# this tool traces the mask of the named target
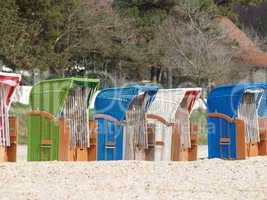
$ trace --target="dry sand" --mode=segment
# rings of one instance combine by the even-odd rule
[[[216,159],[212,160],[204,159],[193,162],[146,162],[130,161],[94,162],[80,162],[76,163],[70,162],[28,162],[22,161],[13,164],[9,163],[0,164],[0,199],[107,199],[169,199],[267,199],[267,157],[256,157],[241,161],[224,161]],[[204,150],[207,147],[200,147]]]

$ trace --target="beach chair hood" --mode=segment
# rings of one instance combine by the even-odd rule
[[[176,113],[181,103],[185,96],[191,96],[190,101],[187,106],[188,111],[189,115],[192,111],[194,104],[200,95],[201,91],[201,88],[179,88],[177,89],[160,89],[157,93],[154,101],[149,109],[148,114],[153,114],[159,116],[160,116],[166,120],[167,122],[171,123],[175,122],[176,118]]]
[[[5,87],[6,91],[7,91],[5,97],[3,97],[5,103],[9,108],[11,101],[12,97],[14,94],[17,87],[18,87],[21,80],[21,75],[17,74],[9,73],[4,73],[0,72],[0,81],[1,87]]]
[[[55,116],[59,117],[64,108],[69,92],[76,87],[79,87],[92,88],[92,94],[94,93],[97,88],[99,84],[99,80],[98,79],[76,78],[66,78],[62,79],[57,79],[41,81],[32,88],[30,95],[30,103],[32,110],[45,111]],[[90,99],[87,100],[89,107],[89,101]],[[89,95],[90,98],[93,95]]]
[[[236,117],[238,113],[238,109],[240,105],[243,95],[248,92],[257,91],[261,88],[263,92],[261,98],[258,99],[257,103],[257,107],[258,115],[261,116],[266,116],[267,114],[267,84],[265,83],[241,83],[239,84],[232,84],[221,86],[215,88],[209,93],[208,98],[208,112],[211,113],[221,113],[226,115],[230,117]]]
[[[145,110],[147,111],[152,103],[159,88],[156,86],[145,86],[133,85],[135,86],[131,86],[122,88],[112,88],[103,90],[97,95],[95,103],[95,114],[103,114],[111,116],[116,119],[120,121],[124,120],[129,107],[134,98],[135,97],[143,93],[146,93],[148,98],[147,102],[145,106]]]

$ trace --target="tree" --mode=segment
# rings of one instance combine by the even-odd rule
[[[185,21],[171,17],[164,22],[158,33],[158,40],[161,40],[161,46],[165,51],[165,55],[161,61],[167,69],[167,71],[171,71],[170,76],[175,77],[175,79],[192,81],[195,85],[207,87],[210,83],[221,83],[229,81],[228,77],[232,69],[235,69],[232,60],[234,54],[231,48],[231,43],[227,38],[226,34],[218,31],[215,26],[212,26],[212,21],[207,14],[199,12],[192,16],[189,12]],[[171,80],[171,77],[167,78]]]
[[[262,38],[263,38],[267,37],[267,11],[266,13],[267,7],[267,1],[264,1],[264,2],[258,5],[243,6],[239,6],[234,10],[238,13],[240,22],[245,28],[251,28],[255,30],[258,35]]]
[[[29,62],[30,58],[27,52],[31,49],[30,45],[30,41],[32,36],[32,30],[28,28],[24,20],[20,19],[17,13],[17,7],[14,1],[1,1],[0,4],[0,36],[1,34],[0,41],[0,58],[5,65],[13,69],[16,67],[20,67],[27,66]]]
[[[68,21],[66,30],[57,45],[62,45],[69,56],[69,67],[66,73],[71,75],[80,74],[84,74],[100,72],[102,75],[102,72],[112,74],[116,77],[117,80],[124,80],[124,78],[134,80],[139,80],[144,75],[140,72],[142,66],[140,64],[143,56],[142,53],[142,49],[137,43],[138,40],[136,30],[135,22],[133,19],[126,16],[122,17],[111,9],[94,8],[86,4],[81,4],[81,5]]]
[[[5,64],[14,68],[18,68],[31,69],[35,68],[44,69],[59,69],[64,68],[65,58],[64,49],[57,48],[57,41],[61,34],[65,29],[66,20],[70,14],[71,15],[78,4],[78,0],[54,1],[50,0],[46,1],[40,0],[33,1],[23,0],[18,1],[14,0],[8,1],[0,1],[0,10],[1,20],[0,24],[2,37],[0,43],[1,47],[0,54],[1,58]]]
[[[37,25],[35,29],[36,35],[32,40],[32,47],[30,54],[38,58],[38,63],[34,62],[34,66],[42,69],[46,69],[48,68],[53,69],[55,73],[59,73],[65,66],[67,57],[64,53],[64,49],[57,46],[57,42],[62,35],[66,28],[66,24],[67,20],[73,13],[79,4],[79,0],[61,0],[57,1],[49,0],[39,0],[31,1],[25,0],[15,1],[18,6],[18,10],[19,16],[25,20],[29,26]]]
[[[145,11],[146,9],[146,11],[151,8],[160,8],[169,10],[171,8],[179,3],[179,0],[115,0],[115,5],[116,5],[122,8],[137,7]]]

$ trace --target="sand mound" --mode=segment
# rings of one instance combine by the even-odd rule
[[[1,198],[12,199],[117,199],[201,199],[263,199],[267,197],[267,157],[256,157],[241,161],[203,160],[192,162],[146,162],[130,161],[94,162],[80,162],[76,163],[70,162],[20,162],[13,164],[8,163],[0,164],[0,190]]]

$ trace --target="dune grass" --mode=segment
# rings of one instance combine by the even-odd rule
[[[198,126],[198,135],[199,137],[198,144],[203,145],[207,145],[208,141],[207,134],[207,114],[205,110],[199,109],[194,111],[191,116],[191,120],[192,122],[197,124]]]
[[[31,110],[29,105],[27,105],[19,103],[12,103],[10,110],[10,116],[12,116],[12,115],[17,117],[18,127],[18,143],[21,144],[27,144],[27,113]]]

